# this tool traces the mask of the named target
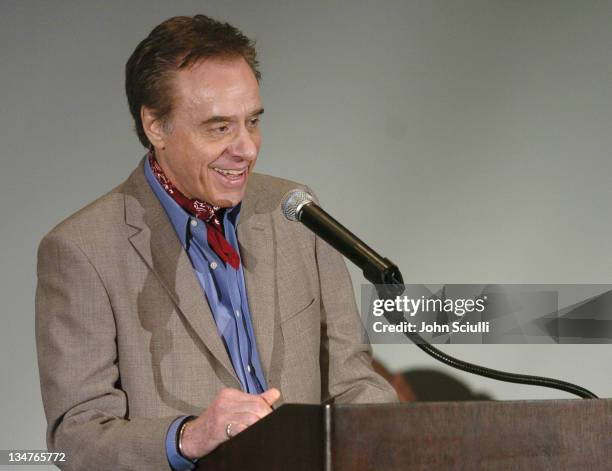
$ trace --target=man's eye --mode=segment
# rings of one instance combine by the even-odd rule
[[[214,131],[218,133],[223,134],[227,133],[229,130],[229,126],[225,125],[223,125],[215,128],[214,127]]]
[[[249,120],[249,124],[251,127],[255,127],[258,126],[259,122],[260,122],[260,118],[258,117],[254,117]]]

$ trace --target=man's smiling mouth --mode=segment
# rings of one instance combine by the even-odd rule
[[[241,169],[231,169],[213,168],[214,171],[226,178],[230,180],[238,180],[243,177],[247,173],[248,167]]]
[[[239,176],[243,174],[247,169],[246,168],[237,170],[226,169],[214,168],[214,170],[223,175],[230,176]]]

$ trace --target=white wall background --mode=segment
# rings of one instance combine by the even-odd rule
[[[170,16],[201,12],[233,23],[258,40],[263,72],[264,142],[257,170],[309,183],[332,214],[400,266],[408,283],[538,282],[543,283],[612,283],[612,218],[608,211],[612,200],[612,1],[515,1],[505,0],[345,2],[149,1],[118,2],[0,1],[0,203],[1,212],[0,293],[2,302],[0,448],[43,448],[45,425],[39,390],[34,337],[35,254],[38,241],[57,222],[122,181],[144,153],[134,134],[123,91],[123,66],[134,47],[157,23]],[[611,346],[496,346],[455,346],[446,350],[489,366],[575,381],[602,396],[612,397]],[[458,374],[473,387],[501,399],[569,397],[563,393],[500,383]],[[375,351],[392,369],[437,365],[412,346],[376,346]],[[353,270],[356,289],[363,279]]]

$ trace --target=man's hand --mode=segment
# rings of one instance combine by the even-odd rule
[[[231,428],[232,437],[272,412],[272,404],[280,398],[280,393],[278,389],[272,388],[259,395],[251,395],[235,389],[228,388],[219,392],[212,404],[197,418],[186,425],[182,437],[181,446],[184,456],[192,460],[208,454],[220,444],[228,439],[226,432],[228,424],[232,423]]]

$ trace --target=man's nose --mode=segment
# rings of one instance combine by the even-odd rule
[[[257,157],[258,149],[258,142],[259,138],[257,134],[249,132],[245,127],[242,127],[233,144],[233,155],[239,156],[246,160],[252,160]]]

